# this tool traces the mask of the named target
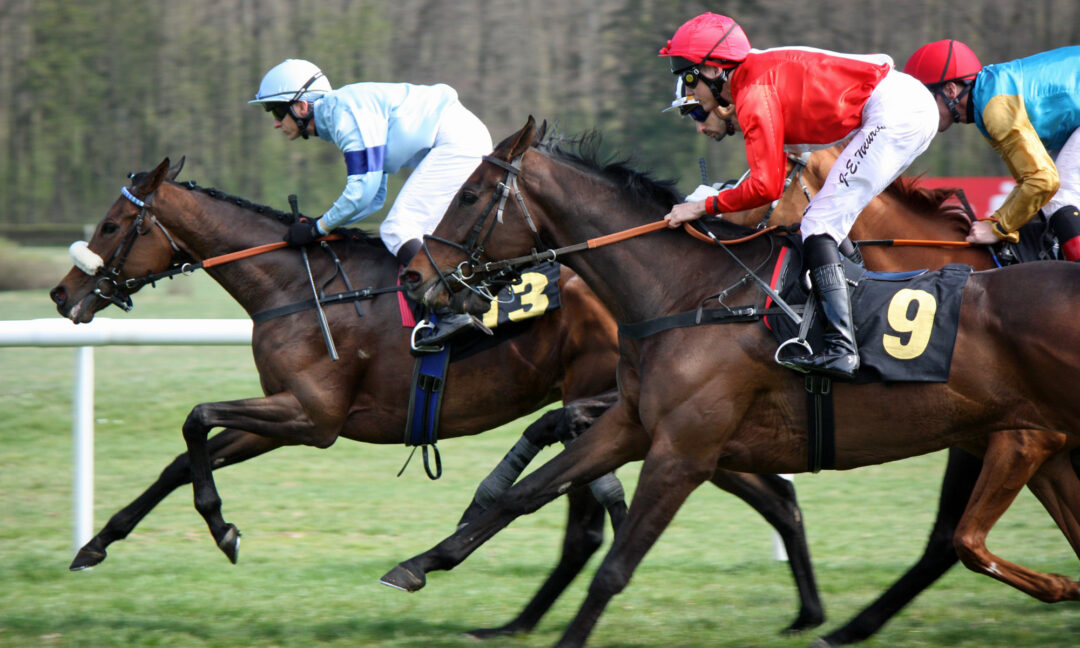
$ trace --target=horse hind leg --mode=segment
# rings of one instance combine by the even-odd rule
[[[788,555],[788,560],[800,599],[800,608],[796,619],[785,629],[784,633],[795,633],[819,626],[824,622],[825,614],[818,590],[807,543],[801,510],[798,505],[794,485],[789,481],[777,475],[756,475],[718,470],[711,479],[714,485],[738,497],[751,506],[769,522],[781,537]]]
[[[601,547],[604,538],[605,510],[587,490],[580,489],[568,493],[569,506],[567,527],[559,563],[518,616],[506,624],[493,628],[480,628],[467,631],[466,635],[481,639],[530,632],[574,579],[578,576],[594,553]]]
[[[1066,537],[1078,558],[1080,558],[1080,480],[1070,463],[1069,457],[1064,453],[1059,452],[1054,454],[1036,473],[1028,485]]]
[[[107,556],[107,549],[114,541],[125,539],[146,515],[178,487],[191,482],[190,465],[187,452],[177,456],[148,488],[134,500],[111,517],[102,530],[84,545],[77,553],[69,568],[73,571],[88,569],[104,561]],[[237,429],[226,429],[208,440],[208,449],[212,468],[218,468],[242,462],[280,447],[280,442],[252,435]]]
[[[221,512],[222,502],[212,475],[213,468],[208,450],[207,435],[214,427],[233,427],[286,444],[303,444],[319,447],[328,447],[337,437],[341,429],[340,420],[333,419],[334,409],[330,403],[313,404],[313,411],[318,411],[328,420],[321,425],[313,423],[292,393],[282,392],[271,396],[239,400],[203,403],[192,409],[184,423],[182,429],[189,455],[195,508],[205,520],[219,549],[235,564],[238,556],[240,533],[236,526],[225,521]]]
[[[921,558],[904,575],[876,600],[843,626],[819,639],[813,646],[817,648],[835,647],[864,641],[877,632],[896,614],[959,561],[953,543],[956,527],[970,498],[982,466],[982,461],[969,453],[955,448],[949,450],[949,458],[942,484],[937,516]]]
[[[1032,431],[1002,431],[991,434],[985,455],[983,468],[968,506],[958,525],[954,543],[961,561],[972,571],[985,574],[1014,587],[1044,602],[1055,602],[1067,600],[1080,600],[1080,583],[1059,574],[1044,574],[1002,559],[990,552],[984,544],[989,531],[1013,501],[1023,485],[1029,482],[1046,460],[1061,448],[1065,438],[1063,434]]]

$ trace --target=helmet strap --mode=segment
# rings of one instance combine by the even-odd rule
[[[971,90],[973,84],[970,82],[957,82],[961,86],[961,90],[957,94],[955,98],[950,99],[944,92],[944,84],[939,85],[936,93],[943,98],[946,107],[949,111],[952,117],[954,123],[960,123],[961,117],[959,112],[958,105]]]
[[[731,104],[720,95],[728,78],[728,71],[721,68],[720,73],[715,79],[711,79],[702,75],[700,78],[710,90],[713,97],[721,107],[726,107]]]
[[[314,112],[314,106],[313,102],[308,101],[309,108],[307,117],[301,117],[297,115],[293,108],[296,103],[295,101],[289,104],[289,114],[294,120],[298,127],[300,136],[305,140],[309,139],[308,127],[313,118]]]

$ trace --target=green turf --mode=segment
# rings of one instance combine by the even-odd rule
[[[560,501],[516,522],[457,569],[429,575],[427,588],[411,595],[380,586],[376,579],[399,561],[424,550],[449,533],[478,481],[512,444],[525,420],[474,438],[443,442],[444,479],[430,483],[415,460],[401,478],[394,477],[407,456],[406,449],[341,442],[329,449],[290,448],[215,473],[227,516],[244,533],[238,566],[229,565],[192,506],[189,487],[171,496],[94,570],[71,573],[71,349],[0,349],[0,647],[45,646],[333,646],[450,647],[479,645],[460,632],[509,620],[529,597],[556,559],[566,506]],[[590,645],[616,647],[689,646],[805,647],[816,634],[788,638],[777,634],[795,615],[795,596],[787,566],[771,559],[772,531],[751,509],[708,485],[695,493],[598,624]],[[231,347],[112,347],[96,349],[96,465],[95,530],[146,487],[183,447],[179,426],[194,403],[255,395],[259,389],[248,349]],[[945,455],[941,453],[884,466],[796,478],[828,618],[825,630],[836,627],[882,591],[921,552],[935,509]],[[1080,642],[1080,608],[1075,604],[1044,605],[991,579],[956,568],[867,644],[873,647],[1077,646]],[[1002,556],[1038,569],[1078,576],[1076,556],[1032,496],[1025,492],[990,536],[990,547]],[[135,295],[135,312],[105,311],[109,317],[238,317],[243,315],[221,290],[203,277],[177,280]],[[584,595],[587,579],[580,579],[531,636],[498,640],[493,646],[552,646]],[[43,291],[0,294],[0,320],[55,316]],[[631,491],[638,465],[620,471]]]

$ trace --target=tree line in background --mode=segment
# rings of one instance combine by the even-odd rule
[[[941,0],[731,0],[721,3],[675,0],[521,0],[325,0],[301,3],[279,0],[0,0],[0,147],[0,224],[95,223],[117,196],[128,172],[150,169],[165,157],[187,157],[184,178],[282,208],[289,193],[298,193],[302,212],[317,215],[337,197],[344,183],[344,166],[336,147],[326,141],[287,142],[260,108],[247,104],[265,71],[287,57],[306,58],[321,66],[334,86],[367,80],[450,84],[489,128],[496,143],[513,132],[532,114],[568,137],[593,129],[602,133],[605,151],[661,178],[676,179],[686,192],[699,183],[698,158],[705,158],[713,181],[740,176],[747,166],[739,137],[718,144],[696,134],[690,121],[661,111],[673,98],[674,80],[657,51],[683,21],[706,10],[728,13],[741,23],[754,46],[806,45],[848,52],[886,52],[900,65],[924,42],[950,37],[966,41],[987,64],[1080,42],[1080,4],[1073,0],[977,0],[964,4]],[[942,135],[910,170],[938,175],[1005,175],[1006,168],[973,128],[955,128]]]

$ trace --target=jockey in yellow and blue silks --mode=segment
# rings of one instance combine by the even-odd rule
[[[1042,210],[1049,216],[1051,227],[1062,241],[1067,258],[1075,260],[1080,253],[1080,240],[1069,242],[1080,230],[1080,121],[1080,46],[1066,47],[1003,63],[983,67],[974,53],[960,41],[944,40],[925,45],[916,51],[907,62],[904,70],[923,81],[936,94],[941,118],[939,133],[954,123],[974,123],[1006,163],[1017,185],[991,219],[974,223],[967,239],[972,243],[991,244],[1003,240],[1018,241],[1017,230]]]

